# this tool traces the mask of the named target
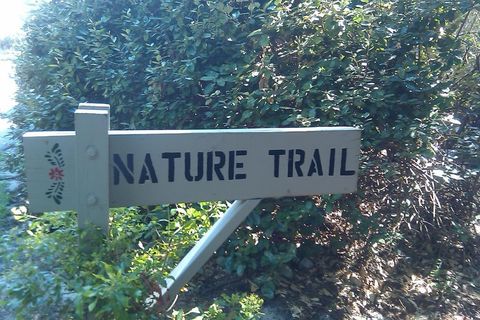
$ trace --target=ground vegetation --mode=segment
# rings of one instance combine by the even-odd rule
[[[238,283],[238,290],[256,295],[240,295],[230,292],[215,307],[227,315],[232,310],[254,314],[262,299],[283,299],[291,317],[309,319],[315,316],[336,318],[361,316],[379,318],[480,316],[478,280],[479,234],[480,45],[479,36],[480,3],[472,0],[332,1],[229,1],[185,0],[47,1],[36,10],[25,27],[26,34],[17,63],[18,104],[8,116],[13,124],[10,134],[14,142],[6,165],[22,171],[21,134],[27,131],[73,129],[73,113],[79,102],[101,102],[111,104],[112,129],[182,129],[335,126],[355,126],[362,129],[362,149],[358,193],[347,195],[332,195],[263,201],[205,268],[204,273],[213,272],[219,284],[207,290],[219,294],[230,282]],[[54,256],[75,248],[73,239],[77,237],[72,213],[35,215],[23,214],[23,223],[6,237],[24,248],[11,261],[2,277],[9,280],[2,293],[11,298],[9,305],[23,313],[55,301],[63,313],[81,316],[87,311],[103,317],[154,317],[156,308],[145,308],[145,302],[155,291],[150,283],[161,283],[170,268],[226,207],[224,203],[207,203],[112,210],[113,227],[99,254],[79,265]],[[197,316],[195,306],[181,301],[175,315],[179,319]],[[189,291],[198,297],[210,283],[199,277]],[[22,261],[36,261],[29,270]],[[70,238],[73,247],[59,246]],[[68,258],[82,253],[68,252]],[[44,265],[41,259],[54,259]]]

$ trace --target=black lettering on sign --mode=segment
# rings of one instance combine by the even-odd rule
[[[234,178],[235,170],[234,172],[235,166],[235,151],[229,151],[228,168],[228,180],[233,180]]]
[[[134,156],[132,153],[128,153],[126,157],[127,164],[125,164],[119,154],[113,154],[113,167],[114,185],[118,185],[120,182],[120,174],[123,176],[128,184],[134,184]]]
[[[353,175],[355,174],[355,170],[346,170],[347,151],[347,148],[342,148],[341,162],[341,166],[340,175],[343,176],[348,176]]]
[[[336,149],[332,148],[331,147],[330,151],[329,172],[329,176],[333,176],[334,175],[335,163],[335,157]]]
[[[138,184],[144,184],[146,180],[151,180],[152,183],[158,183],[158,181],[155,170],[153,166],[151,156],[148,152],[145,156],[144,164],[143,164]]]
[[[323,176],[322,164],[321,163],[319,150],[317,149],[316,148],[313,155],[313,159],[311,161],[310,166],[308,172],[308,176],[312,176],[315,173],[319,174],[317,175],[319,176]]]
[[[161,154],[163,159],[168,159],[168,180],[169,182],[173,182],[175,179],[175,159],[179,158],[181,157],[181,153],[177,152],[166,152]]]
[[[215,158],[216,156],[218,160],[219,158],[219,162],[214,165],[214,170],[219,180],[224,180],[224,177],[222,171],[221,173],[221,169],[225,166],[225,157],[226,159],[224,152],[219,151],[215,151]]]
[[[287,175],[289,177],[293,177],[295,169],[296,176],[301,177],[303,176],[302,166],[305,161],[305,151],[301,149],[289,149],[288,152]],[[279,156],[284,154],[287,152],[284,150],[269,150],[269,154],[275,156],[274,163],[274,176],[277,177],[279,176]],[[296,160],[296,155],[300,157]]]
[[[207,152],[207,167],[206,172],[207,170],[207,181],[212,181],[213,179],[213,151],[209,151],[211,152]]]
[[[203,152],[198,152],[197,155],[197,172],[195,177],[192,176],[191,172],[192,168],[191,163],[191,153],[186,151],[185,156],[185,178],[189,181],[199,181],[203,178],[204,170],[204,159]]]
[[[286,153],[286,151],[282,149],[275,149],[273,150],[269,150],[268,154],[274,156],[274,177],[279,177],[279,173],[280,157],[281,155],[285,155]]]
[[[300,159],[296,160],[295,163],[295,169],[298,177],[302,177],[303,175],[303,173],[301,167],[303,165],[305,158],[305,151],[300,149],[296,149],[295,151],[296,155],[300,155]]]
[[[290,177],[294,176],[293,175],[293,165],[294,155],[294,151],[295,150],[291,149],[289,150],[288,151],[288,172],[287,176]]]
[[[275,149],[269,150],[268,154],[274,156],[274,177],[278,178],[280,175],[280,162],[282,156],[287,155],[286,172],[282,172],[282,174],[286,174],[287,177],[302,177],[306,174],[309,178],[314,175],[322,176],[324,175],[320,151],[319,149],[314,149],[313,154],[309,153],[302,149],[291,149],[287,150],[283,149]],[[334,176],[336,172],[336,162],[337,148],[329,148],[328,161],[326,161],[329,167],[326,167],[329,176]],[[355,170],[348,170],[346,167],[347,156],[348,149],[346,148],[341,149],[340,170],[340,176],[349,176],[355,174]],[[327,160],[326,153],[324,160]]]
[[[247,175],[244,173],[239,173],[235,174],[235,179],[237,180],[241,180],[246,179]],[[247,151],[245,150],[237,150],[234,154],[238,157],[247,155]],[[237,169],[241,169],[244,168],[244,163],[242,162],[236,162],[235,164],[235,168]]]

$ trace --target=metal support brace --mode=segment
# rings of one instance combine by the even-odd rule
[[[162,297],[164,302],[168,304],[173,301],[180,290],[199,270],[208,260],[213,254],[245,219],[262,199],[255,199],[253,200],[236,200],[228,210],[224,214],[213,226],[197,243],[171,272],[169,277],[166,281],[166,288],[162,288]]]

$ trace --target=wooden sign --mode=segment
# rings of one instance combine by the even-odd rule
[[[105,234],[108,230],[110,207],[213,200],[237,200],[189,252],[172,271],[161,294],[165,303],[172,301],[183,285],[190,280],[208,259],[258,204],[261,198],[312,195],[327,193],[348,193],[356,190],[360,144],[360,129],[346,127],[263,129],[152,131],[109,131],[109,105],[81,104],[75,114],[75,132],[51,132],[29,133],[24,135],[25,166],[30,205],[30,210],[36,212],[66,210],[77,210],[80,229],[90,224],[102,229]]]
[[[326,193],[348,193],[356,190],[360,136],[359,129],[341,127],[327,128],[252,129],[217,130],[144,131],[108,131],[108,158],[109,207],[214,200],[243,199],[311,195]],[[75,153],[75,132],[44,132],[40,133],[27,133],[24,137],[28,189],[31,209],[35,211],[50,211],[75,209],[77,204],[77,171],[88,176],[89,170],[79,169],[86,163],[77,163]],[[84,150],[87,156],[96,157],[101,153],[93,145]]]

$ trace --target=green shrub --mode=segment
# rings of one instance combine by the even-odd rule
[[[259,280],[264,295],[273,296],[275,277],[289,274],[289,262],[296,261],[315,249],[325,227],[324,218],[333,213],[339,215],[349,231],[348,237],[339,233],[329,244],[340,247],[357,236],[373,242],[399,230],[430,230],[436,226],[470,220],[478,201],[478,151],[479,147],[478,58],[480,53],[476,20],[479,3],[470,0],[450,1],[409,0],[405,1],[312,1],[212,1],[206,0],[45,1],[33,14],[25,28],[26,34],[17,63],[18,104],[9,117],[14,125],[11,135],[19,141],[23,132],[33,130],[72,130],[74,109],[79,102],[106,102],[112,106],[112,129],[222,128],[354,125],[362,129],[362,152],[358,195],[340,196],[327,195],[310,199],[267,201],[228,242],[218,260],[226,269],[241,275],[245,272],[262,272]],[[11,166],[21,168],[21,148],[9,157]],[[146,242],[156,245],[154,236]]]
[[[73,111],[79,102],[105,102],[112,105],[112,128],[148,129],[352,125],[362,127],[364,152],[387,150],[389,157],[413,156],[420,153],[431,155],[432,131],[437,121],[453,108],[454,96],[446,93],[455,79],[447,79],[445,75],[462,62],[461,38],[455,36],[464,12],[472,7],[469,1],[462,1],[453,5],[442,2],[414,1],[410,4],[384,1],[373,1],[357,6],[345,1],[305,1],[291,5],[282,1],[249,2],[211,1],[123,1],[76,1],[48,2],[40,6],[25,27],[27,34],[17,63],[18,105],[10,117],[16,127],[14,137],[27,130],[72,129]]]
[[[171,318],[177,320],[185,320],[189,319],[196,320],[225,320],[229,319],[236,320],[248,320],[259,319],[262,314],[260,311],[264,301],[258,296],[254,294],[236,294],[236,293],[229,296],[224,294],[219,298],[203,312],[197,307],[187,312],[180,310],[173,312]]]
[[[9,215],[9,211],[7,207],[9,202],[9,198],[6,191],[6,187],[4,182],[0,181],[0,221],[1,221]]]
[[[209,227],[212,220],[218,217],[219,210],[224,210],[224,204],[202,203],[194,206],[179,205],[173,208],[167,207],[160,207],[140,215],[135,209],[120,209],[111,211],[112,221],[110,231],[107,239],[100,239],[92,253],[86,252],[82,241],[83,237],[78,234],[76,216],[71,212],[46,213],[38,217],[19,212],[16,217],[26,224],[25,228],[21,225],[3,236],[0,246],[0,256],[4,270],[0,276],[2,304],[16,312],[19,318],[29,318],[32,314],[49,318],[61,316],[62,318],[81,317],[88,312],[98,318],[133,319],[148,319],[159,315],[156,308],[148,308],[146,300],[163,283],[165,278],[184,254],[201,236]]]

